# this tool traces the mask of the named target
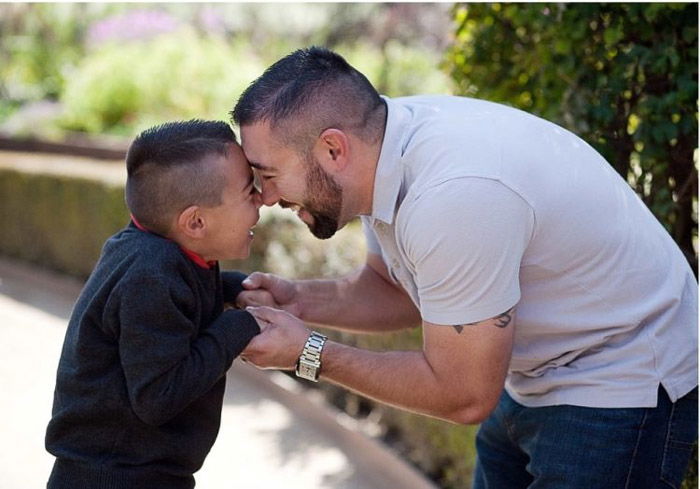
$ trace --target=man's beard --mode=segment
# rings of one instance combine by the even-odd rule
[[[338,229],[342,204],[342,188],[326,173],[318,162],[310,155],[306,155],[305,160],[307,169],[306,178],[305,200],[301,205],[313,218],[313,223],[306,223],[312,234],[319,239],[327,239],[333,236]],[[282,207],[292,207],[291,203],[282,200],[278,203]]]

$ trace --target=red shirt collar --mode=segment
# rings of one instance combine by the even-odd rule
[[[180,246],[180,247],[183,252],[189,259],[202,268],[207,269],[211,269],[216,266],[217,262],[215,261],[206,261],[198,254],[184,247]]]
[[[217,261],[207,261],[203,259],[200,255],[191,250],[179,245],[180,248],[185,255],[193,262],[200,267],[206,269],[210,269],[217,265]],[[150,231],[140,224],[136,218],[132,215],[130,215],[131,220],[138,229],[144,232],[150,233]]]

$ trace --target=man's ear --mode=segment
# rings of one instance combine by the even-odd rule
[[[205,219],[201,211],[200,207],[196,205],[191,205],[181,212],[177,219],[176,225],[180,233],[189,238],[195,239],[199,239],[203,237],[206,226]]]
[[[342,171],[348,163],[349,145],[349,141],[346,133],[341,130],[334,128],[330,128],[323,131],[319,137],[314,149],[314,154],[316,158],[327,171],[332,172]]]

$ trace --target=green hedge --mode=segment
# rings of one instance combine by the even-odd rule
[[[123,198],[123,189],[103,182],[66,176],[25,173],[10,169],[0,169],[0,218],[4,224],[0,239],[0,253],[39,264],[48,268],[83,278],[87,277],[99,256],[103,242],[127,221],[128,215]]]

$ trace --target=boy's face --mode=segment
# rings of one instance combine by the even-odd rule
[[[253,237],[251,229],[259,220],[259,209],[262,204],[260,194],[254,186],[253,174],[247,161],[239,145],[230,144],[227,157],[215,157],[217,161],[212,162],[211,171],[219,171],[227,180],[221,199],[221,205],[214,207],[200,207],[201,212],[207,223],[207,229],[205,237],[201,243],[200,253],[205,260],[241,259],[248,257]]]

